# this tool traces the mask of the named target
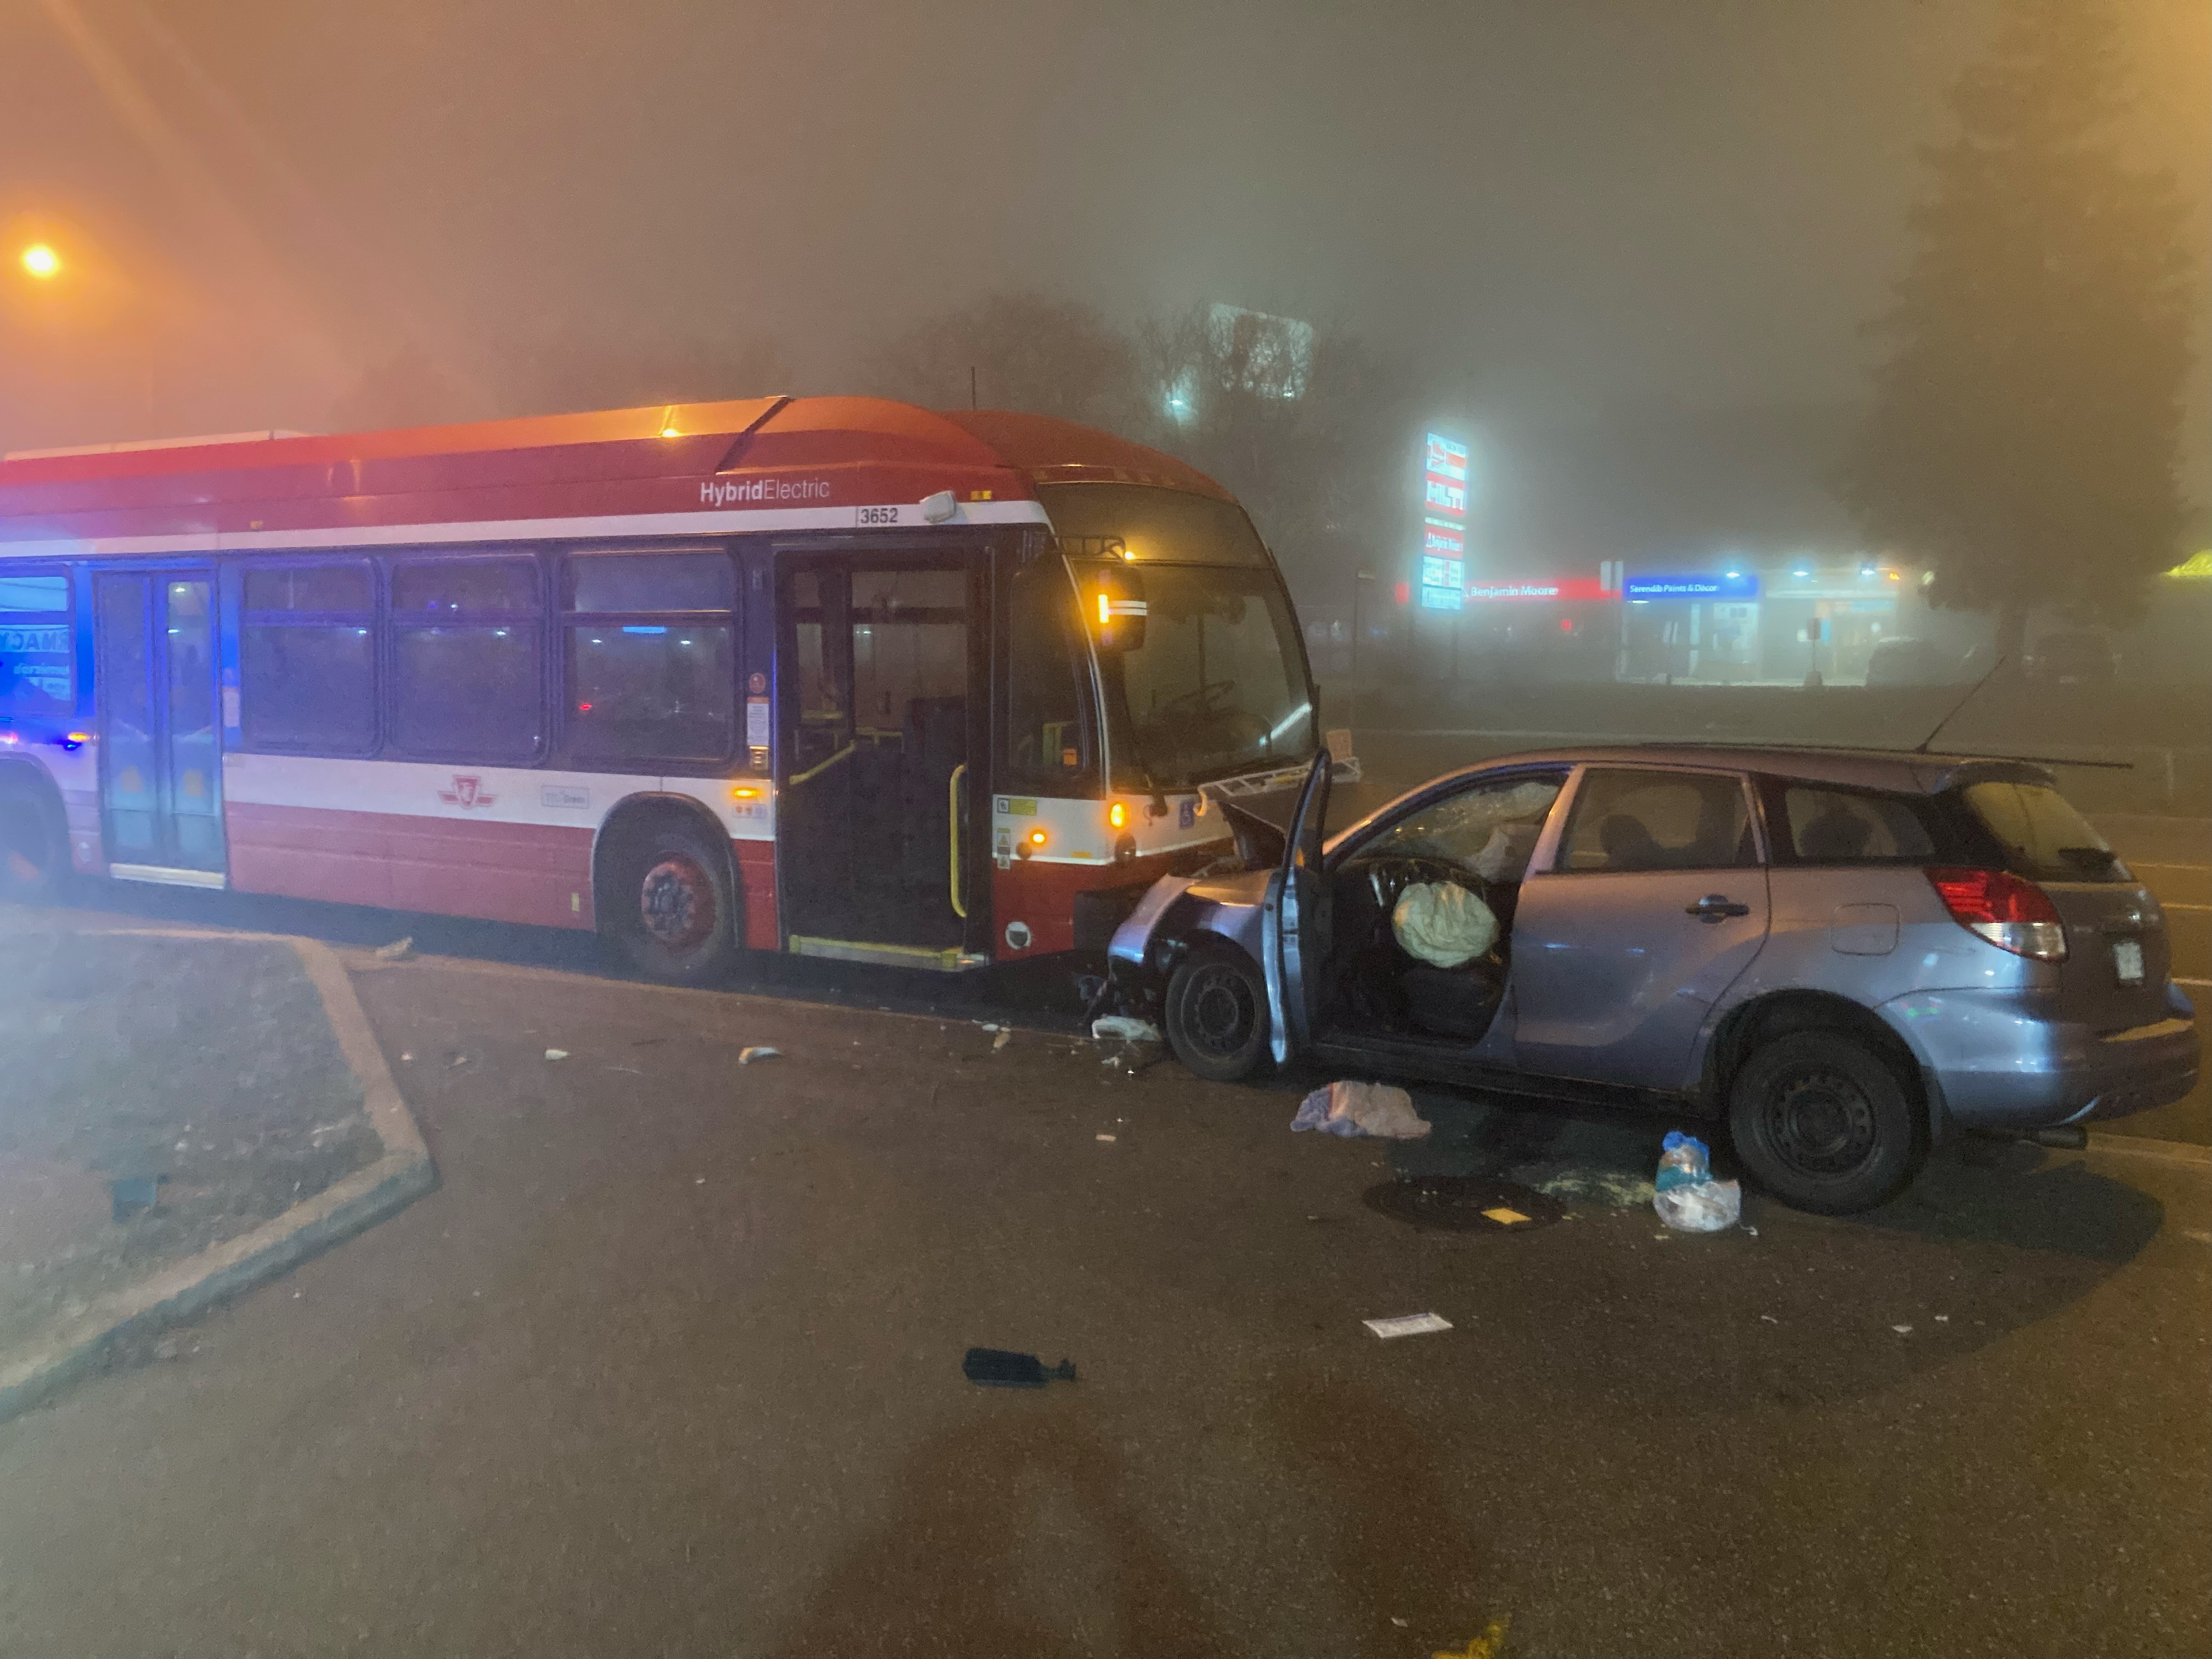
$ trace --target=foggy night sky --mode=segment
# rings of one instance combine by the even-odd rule
[[[515,337],[773,339],[798,380],[801,392],[851,388],[872,342],[920,314],[999,288],[1033,288],[1088,300],[1119,318],[1213,298],[1314,318],[1419,357],[1443,397],[1528,419],[1575,418],[1623,402],[1668,397],[1696,405],[1833,403],[1856,396],[1869,348],[1856,331],[1901,265],[1917,145],[1944,134],[1943,88],[1987,40],[1993,12],[1982,0],[1352,5],[417,3],[0,0],[0,232],[71,237],[95,250],[100,286],[33,315],[17,295],[1,311],[0,444],[139,436],[150,398],[163,430],[317,425],[363,367],[410,345],[475,381],[497,380],[496,343]],[[2146,148],[2202,200],[2212,144],[2212,8],[2197,0],[2136,0]],[[2200,362],[2184,481],[2203,501],[2205,377]]]

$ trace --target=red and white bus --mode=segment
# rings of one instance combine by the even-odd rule
[[[1316,697],[1290,602],[1272,558],[1240,507],[1213,482],[1167,456],[1063,421],[994,411],[939,413],[875,399],[780,398],[336,436],[270,433],[10,456],[0,463],[0,864],[19,890],[67,872],[600,931],[647,974],[698,981],[750,949],[954,970],[1103,945],[1113,925],[1158,874],[1204,861],[1227,831],[1206,798],[1300,768],[1316,751]]]

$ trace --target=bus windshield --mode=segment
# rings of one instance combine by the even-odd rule
[[[1042,486],[1038,492],[1064,548],[1074,557],[1101,556],[1110,541],[1116,555],[1144,566],[1157,561],[1265,568],[1271,562],[1266,549],[1242,508],[1233,501],[1152,486],[1088,483]]]
[[[1296,627],[1280,585],[1270,569],[1153,565],[1143,571],[1148,629],[1140,647],[1099,658],[1115,787],[1121,788],[1185,788],[1237,773],[1302,761],[1315,751],[1314,720]]]
[[[1316,749],[1315,722],[1302,644],[1286,595],[1255,531],[1235,502],[1147,486],[1087,483],[1045,487],[1039,491],[1081,585],[1085,568],[1113,568],[1097,561],[1102,553],[1138,567],[1148,613],[1143,645],[1098,656],[1115,789],[1187,789],[1212,779],[1305,760]]]

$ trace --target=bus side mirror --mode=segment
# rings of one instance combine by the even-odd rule
[[[1145,642],[1147,613],[1141,575],[1125,566],[1103,568],[1089,574],[1082,586],[1094,644],[1100,653],[1115,654],[1139,649]]]

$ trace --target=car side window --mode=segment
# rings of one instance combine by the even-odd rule
[[[1521,881],[1550,810],[1564,786],[1565,775],[1522,775],[1481,782],[1430,804],[1376,835],[1357,849],[1356,858],[1426,858],[1449,861],[1491,884]]]
[[[1558,870],[1567,872],[1673,871],[1752,867],[1759,863],[1744,787],[1734,775],[1627,769],[1592,769],[1579,787]]]
[[[1792,785],[1782,788],[1783,816],[1787,826],[1789,850],[1797,863],[1813,865],[1928,862],[1936,858],[1933,838],[1913,805],[1893,796]],[[1771,834],[1773,816],[1770,795],[1769,823]]]

